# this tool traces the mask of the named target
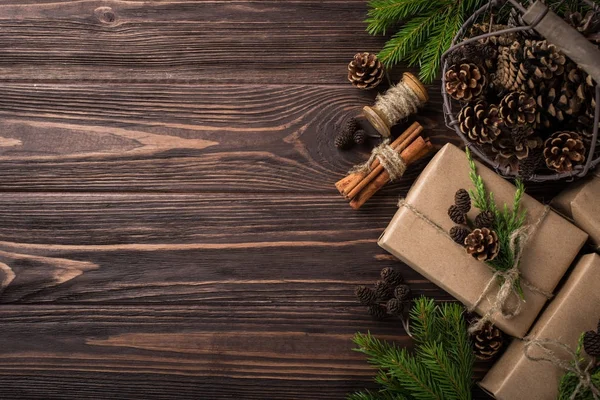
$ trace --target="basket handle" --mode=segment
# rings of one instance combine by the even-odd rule
[[[523,20],[549,41],[560,49],[561,51],[575,62],[595,80],[595,82],[600,83],[600,50],[590,42],[579,32],[558,16],[539,0],[537,0],[523,15]]]

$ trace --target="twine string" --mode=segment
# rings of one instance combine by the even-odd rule
[[[394,125],[399,121],[413,114],[417,113],[419,107],[423,106],[425,103],[412,88],[407,85],[404,81],[400,81],[397,85],[393,86],[382,95],[378,94],[374,107],[378,109],[385,117],[392,127]]]
[[[371,165],[375,159],[378,159],[381,165],[389,175],[391,182],[403,176],[407,168],[407,165],[398,152],[391,147],[389,139],[385,139],[381,144],[373,149],[369,158],[365,163],[357,165],[350,170],[348,174],[361,173],[365,174],[371,171]]]
[[[574,374],[579,381],[575,389],[571,395],[569,400],[574,400],[582,389],[586,388],[590,390],[594,400],[600,400],[600,389],[592,382],[591,371],[595,364],[594,360],[590,361],[584,369],[578,359],[577,353],[564,343],[551,339],[536,339],[528,337],[524,339],[525,345],[523,351],[526,358],[534,362],[543,361],[548,362],[566,371]],[[561,349],[571,358],[571,362],[567,362],[559,358],[549,346],[553,346]],[[530,354],[530,349],[535,346],[542,350],[544,355],[536,357]]]
[[[475,322],[469,329],[470,332],[474,332],[490,321],[496,312],[500,312],[504,318],[510,319],[520,314],[522,310],[522,301],[517,290],[518,286],[516,283],[519,281],[530,290],[535,293],[542,295],[548,299],[552,298],[552,294],[534,285],[520,276],[519,266],[522,254],[522,250],[529,239],[535,232],[549,213],[550,209],[547,205],[544,212],[534,224],[524,226],[512,233],[510,239],[510,249],[514,255],[514,260],[513,267],[505,271],[496,270],[492,267],[486,264],[494,273],[488,282],[477,300],[469,309],[470,312],[476,308],[496,285],[498,279],[502,279],[502,284],[491,306],[481,319]],[[452,237],[440,226],[404,199],[400,199],[398,206],[407,208],[411,212],[445,236],[453,241]],[[507,303],[512,294],[516,295],[519,300],[515,306],[508,310]]]

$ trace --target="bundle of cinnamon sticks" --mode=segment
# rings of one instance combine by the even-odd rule
[[[358,209],[379,190],[390,181],[390,175],[381,164],[379,159],[375,159],[369,166],[368,171],[353,173],[347,176],[336,183],[336,187],[341,194],[348,200],[350,200],[350,206],[354,209]],[[390,145],[395,151],[399,153],[406,166],[409,166],[425,156],[433,149],[432,145],[428,138],[424,138],[420,136],[424,128],[417,122],[415,122],[393,142]]]

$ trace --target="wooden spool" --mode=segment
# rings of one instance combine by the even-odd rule
[[[382,137],[386,138],[391,136],[391,128],[394,124],[386,118],[384,114],[375,106],[366,106],[362,109],[366,118],[376,130],[380,133]],[[424,85],[416,76],[406,71],[403,75],[402,82],[417,94],[418,98],[424,103],[428,101],[429,99],[428,91]]]

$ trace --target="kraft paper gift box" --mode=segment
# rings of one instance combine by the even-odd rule
[[[493,271],[485,264],[468,255],[463,247],[452,241],[448,235],[438,230],[432,223],[442,228],[446,233],[454,224],[447,215],[448,208],[453,202],[455,193],[459,188],[471,189],[473,186],[469,177],[469,165],[465,153],[449,143],[441,149],[423,171],[406,196],[405,201],[429,220],[424,220],[408,207],[400,206],[388,227],[379,239],[379,245],[469,307],[475,304],[493,275]],[[554,212],[546,212],[545,206],[526,194],[521,204],[527,211],[527,223],[541,221],[522,252],[520,269],[522,277],[537,288],[549,292],[553,291],[587,239],[587,234]],[[517,337],[524,337],[547,300],[546,296],[523,286],[525,304],[520,314],[510,320],[495,314],[492,320],[504,332]],[[485,183],[487,190],[493,192],[498,206],[513,203],[515,187],[482,164],[476,162],[478,171]],[[474,310],[481,315],[492,308],[491,303],[497,291],[498,284]],[[469,213],[471,220],[478,214],[474,206]],[[516,296],[511,296],[512,306],[519,300]]]
[[[573,221],[573,223],[589,234],[591,240],[596,246],[600,245],[600,177],[599,172],[592,172],[590,177],[575,183],[559,194],[551,203],[552,207],[565,216]]]
[[[559,341],[575,351],[580,336],[584,331],[595,330],[600,316],[600,255],[590,254],[582,257],[559,292],[539,318],[528,336],[534,339],[549,339]],[[559,383],[565,371],[550,363],[542,361],[531,361],[524,356],[524,341],[515,339],[479,385],[499,400],[538,400],[557,399]],[[552,347],[557,357],[566,362],[572,361],[572,357],[558,347]],[[534,357],[546,356],[538,348],[532,347],[529,354]]]

